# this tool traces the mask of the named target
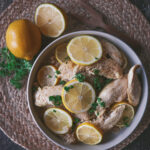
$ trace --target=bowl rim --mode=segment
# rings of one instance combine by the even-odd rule
[[[67,34],[61,36],[56,39],[55,39],[51,42],[42,50],[41,51],[35,60],[29,74],[27,84],[26,90],[28,105],[29,110],[32,117],[36,125],[40,130],[45,137],[46,135],[46,138],[62,148],[67,149],[71,149],[60,144],[56,141],[54,140],[45,133],[36,120],[36,119],[31,108],[30,98],[29,94],[29,90],[31,78],[34,67],[36,67],[36,64],[39,59],[47,50],[50,47],[54,44],[58,42],[58,41],[68,37],[68,36],[72,36],[77,35],[82,33],[82,35],[86,35],[101,36],[105,36],[105,38],[109,36],[109,37],[118,41],[132,51],[132,53],[134,53],[139,60],[141,64],[142,68],[142,69],[146,83],[145,88],[146,86],[146,98],[143,108],[144,106],[144,109],[139,117],[138,121],[126,136],[120,140],[116,142],[110,146],[105,149],[113,148],[112,147],[117,145],[122,142],[130,135],[131,135],[136,128],[139,124],[142,119],[144,114],[146,110],[148,100],[149,92],[148,92],[149,90],[148,81],[145,69],[143,65],[143,64],[138,56],[131,47],[124,42],[118,38],[112,35],[101,31],[89,30],[78,30],[80,31],[71,32]]]

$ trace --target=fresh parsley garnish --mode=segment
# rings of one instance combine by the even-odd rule
[[[88,112],[90,115],[93,114],[96,109],[96,107],[99,105],[97,104],[99,103],[96,102],[92,103],[91,107],[88,111]]]
[[[70,57],[68,56],[63,59],[66,61],[70,60]]]
[[[94,84],[94,88],[98,90],[101,90],[102,89],[102,85],[101,85],[99,77],[94,77],[93,80]]]
[[[97,102],[101,107],[105,107],[105,103],[100,99],[102,98],[97,98]]]
[[[95,57],[96,60],[99,60],[97,59],[99,58]]]
[[[97,111],[96,116],[99,116],[99,112],[98,113]]]
[[[72,85],[70,86],[65,86],[64,89],[67,93],[70,89],[74,88],[74,86]]]
[[[81,120],[78,118],[74,118],[73,121],[72,130],[73,132],[76,126]]]
[[[52,76],[50,75],[48,75],[48,78],[52,78]]]
[[[57,96],[51,96],[49,97],[49,101],[52,101],[53,102],[55,106],[60,106],[62,104],[62,100],[60,95],[55,95]]]
[[[128,124],[129,118],[125,116],[124,118],[123,116],[123,124],[127,127],[130,125]]]
[[[10,83],[16,88],[20,89],[22,86],[23,80],[30,70],[32,66],[31,62],[21,59],[17,58],[12,54],[9,52],[8,48],[4,48],[0,49],[0,76],[2,77],[11,76]]]
[[[100,71],[96,69],[93,70],[95,71],[93,71],[95,75],[99,75],[99,73]]]
[[[62,73],[58,70],[57,69],[55,73],[57,74],[57,75]]]
[[[54,112],[56,112],[55,108],[53,111]]]
[[[85,80],[85,76],[83,74],[79,73],[78,72],[75,76],[76,79],[80,82],[84,82]]]
[[[61,85],[65,85],[66,83],[66,81],[62,80],[58,83]]]

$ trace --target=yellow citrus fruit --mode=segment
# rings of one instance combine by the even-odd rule
[[[99,130],[101,129],[99,129],[91,123],[86,122],[81,124],[77,127],[76,131],[76,135],[79,141],[80,141],[86,144],[93,145],[97,144],[101,142],[103,137],[102,132]]]
[[[65,62],[69,59],[69,56],[68,56],[66,48],[67,44],[68,43],[64,43],[56,47],[56,49],[55,54],[56,58],[60,64],[64,63]]]
[[[67,47],[67,52],[72,61],[77,64],[82,65],[89,65],[94,63],[99,60],[102,56],[102,47],[100,42],[95,38],[91,36],[85,35],[81,35],[83,36],[78,36],[72,39],[69,43]]]
[[[57,70],[54,66],[50,65],[45,65],[47,66],[43,66],[38,72],[37,77],[38,83],[39,83],[41,87],[46,86],[52,86],[57,84],[58,80],[58,78],[56,72]]]
[[[125,109],[122,116],[120,120],[117,124],[116,126],[118,126],[120,128],[127,126],[129,126],[134,117],[134,110],[133,106],[129,104],[126,102],[121,102],[117,103],[111,108],[114,109],[119,106],[121,105],[125,105]]]
[[[44,121],[47,127],[52,131],[57,134],[63,134],[67,133],[72,126],[72,119],[70,115],[65,111],[59,108],[50,108],[46,110],[44,114]]]
[[[91,106],[91,105],[95,100],[95,92],[93,88],[89,83],[85,82],[79,82],[76,80],[72,80],[67,83],[66,84],[63,89],[62,92],[62,100],[64,105],[66,109],[73,113],[79,113],[87,111]],[[69,91],[68,89],[69,87]]]
[[[59,8],[53,4],[42,4],[38,6],[36,10],[35,17],[35,22],[40,29],[42,33],[46,36],[51,37],[57,37],[61,35],[64,31],[66,27],[66,16],[64,12]]]
[[[9,25],[7,30],[6,33],[6,43],[8,48],[12,54],[19,58],[25,59],[26,60],[30,60],[39,52],[41,45],[41,35],[40,31],[37,26],[30,21],[28,20],[22,19],[24,20],[17,20],[13,22]]]

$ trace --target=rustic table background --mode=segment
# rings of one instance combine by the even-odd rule
[[[126,150],[150,150],[150,125],[135,141],[130,144],[125,148],[123,149]],[[24,149],[14,143],[0,130],[0,150],[24,150]],[[150,21],[150,0],[131,0],[131,2],[137,6],[143,13],[148,20]],[[0,13],[7,7],[11,4],[13,0],[0,0]]]

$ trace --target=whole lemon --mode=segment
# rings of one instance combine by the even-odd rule
[[[41,34],[39,28],[34,24],[31,21],[24,19],[20,20],[17,20],[13,22],[9,25],[7,30],[6,33],[6,43],[8,48],[13,55],[19,58],[25,59],[26,60],[30,60],[37,54],[40,49],[41,45]]]

